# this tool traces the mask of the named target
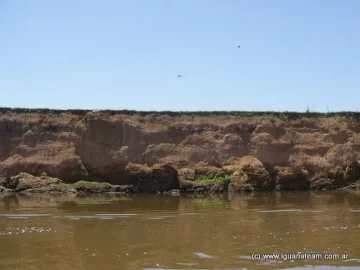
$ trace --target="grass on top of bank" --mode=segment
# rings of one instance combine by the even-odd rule
[[[331,117],[342,117],[360,119],[360,111],[338,111],[318,112],[307,106],[303,112],[297,111],[223,111],[149,111],[127,110],[101,109],[97,110],[91,109],[86,110],[84,109],[68,109],[68,110],[44,108],[22,108],[0,107],[0,114],[13,113],[32,113],[52,115],[68,114],[73,115],[84,116],[88,113],[96,113],[108,115],[125,115],[130,116],[134,115],[138,116],[157,115],[167,115],[171,117],[187,116],[196,117],[206,117],[229,116],[241,118],[247,118],[256,116],[265,118],[271,121],[276,121],[276,119],[297,119],[305,117],[306,118]]]

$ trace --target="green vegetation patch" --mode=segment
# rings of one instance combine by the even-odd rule
[[[241,175],[245,175],[245,173],[242,168],[237,168],[235,171],[239,172]]]
[[[231,176],[229,175],[221,176],[217,174],[210,174],[208,175],[198,175],[195,180],[197,182],[205,184],[210,184],[221,183],[221,182],[230,180]]]

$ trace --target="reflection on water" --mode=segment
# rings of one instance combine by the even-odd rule
[[[73,194],[61,195],[36,195],[14,194],[0,196],[0,269],[342,269],[356,269],[360,264],[360,195],[335,191],[326,192],[263,193],[254,195],[186,195],[182,196],[160,195],[115,195],[77,196]],[[266,254],[299,253],[326,253],[349,254],[347,259],[317,260],[296,260],[268,259],[252,260],[252,253]]]

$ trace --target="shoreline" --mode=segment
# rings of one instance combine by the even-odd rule
[[[343,182],[338,179],[330,179],[326,182],[322,179],[311,183],[304,172],[297,175],[282,175],[283,179],[291,183],[290,187],[280,181],[273,172],[269,173],[265,169],[261,167],[263,175],[269,182],[264,184],[264,181],[259,174],[259,168],[238,166],[229,168],[223,168],[226,173],[230,171],[233,173],[215,178],[214,171],[209,171],[199,179],[195,177],[197,171],[189,169],[176,170],[168,164],[162,167],[171,168],[176,172],[173,181],[173,186],[158,186],[159,178],[154,178],[152,173],[142,177],[138,177],[134,184],[130,184],[114,185],[107,182],[79,181],[72,183],[66,183],[60,179],[51,177],[44,174],[40,176],[36,176],[26,173],[22,173],[9,179],[9,180],[4,186],[0,186],[0,193],[42,193],[61,194],[65,193],[84,194],[138,194],[142,193],[153,194],[222,194],[226,193],[231,194],[248,194],[260,192],[303,191],[325,191],[334,190],[355,191],[360,190],[360,180],[350,182],[346,182],[347,175],[343,175]],[[329,173],[338,176],[342,169],[338,167]],[[353,163],[351,169],[356,170],[360,168],[359,163]],[[293,184],[297,182],[297,186]]]
[[[168,195],[172,196],[195,195],[203,196],[212,195],[222,195],[235,196],[240,195],[246,196],[260,194],[294,193],[301,192],[326,192],[345,192],[358,193],[360,196],[360,185],[355,185],[357,186],[334,189],[301,190],[286,190],[252,191],[233,192],[225,191],[214,191],[201,189],[199,190],[190,190],[182,191],[178,189],[160,192],[152,192],[142,191],[140,192],[131,188],[125,188],[119,187],[107,190],[97,189],[96,188],[87,190],[67,189],[65,188],[61,189],[49,187],[28,189],[24,190],[9,189],[4,187],[0,187],[0,195],[23,194],[36,194],[59,195],[63,194],[82,195]]]

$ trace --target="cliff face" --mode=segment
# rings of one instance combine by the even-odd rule
[[[59,178],[67,182],[73,182],[79,180],[104,180],[114,184],[132,184],[140,175],[129,169],[129,165],[136,164],[151,166],[166,163],[177,169],[188,168],[197,171],[201,167],[223,168],[227,166],[239,164],[239,158],[253,156],[268,172],[274,182],[271,186],[281,185],[282,181],[286,182],[285,186],[306,170],[309,189],[312,181],[333,181],[329,175],[336,168],[344,173],[350,165],[356,170],[360,156],[360,122],[357,117],[316,115],[308,116],[304,114],[293,117],[285,114],[271,115],[265,114],[256,116],[216,115],[174,115],[149,113],[145,114],[91,112],[63,113],[51,113],[2,110],[0,114],[0,182],[6,183],[9,178],[23,172],[37,176],[44,172],[48,175]],[[351,182],[358,180],[357,174]]]

